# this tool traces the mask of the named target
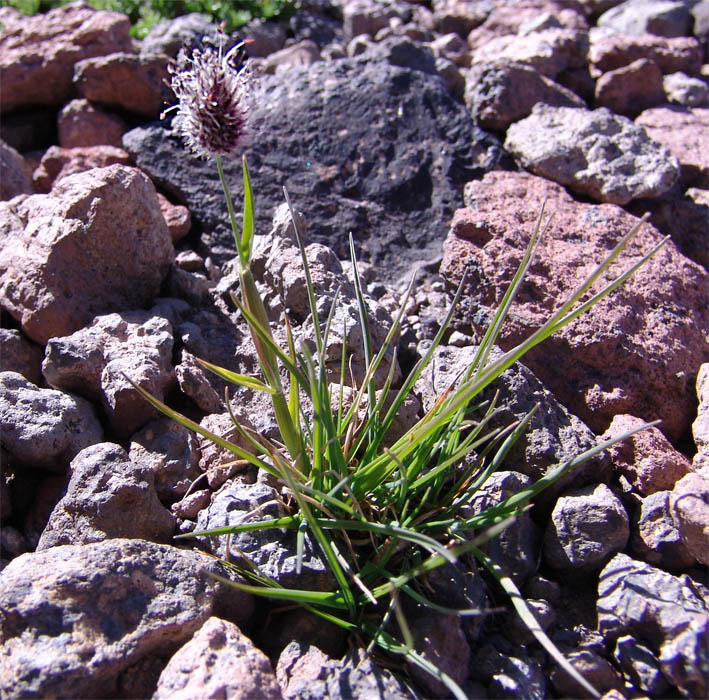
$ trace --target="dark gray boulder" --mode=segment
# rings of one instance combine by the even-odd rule
[[[283,202],[282,186],[286,185],[293,201],[309,223],[309,240],[329,245],[340,258],[348,257],[348,236],[351,231],[362,258],[374,262],[382,279],[393,279],[414,261],[427,260],[439,253],[452,212],[461,205],[463,184],[493,167],[502,153],[498,140],[475,127],[465,108],[454,100],[438,76],[369,59],[365,56],[284,69],[275,76],[262,76],[256,89],[247,156],[254,188],[258,231],[268,231],[274,208]],[[187,205],[201,228],[201,252],[220,264],[233,255],[234,244],[215,164],[191,155],[166,123],[157,123],[129,131],[123,145],[157,183]],[[241,202],[241,160],[238,154],[224,162],[235,202]]]

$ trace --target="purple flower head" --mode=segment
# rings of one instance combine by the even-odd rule
[[[244,146],[250,103],[250,72],[248,64],[244,62],[243,44],[237,44],[223,56],[222,51],[209,48],[195,49],[190,53],[183,48],[178,55],[176,64],[170,67],[172,89],[179,102],[174,108],[177,112],[174,124],[192,150],[202,156],[229,155]]]

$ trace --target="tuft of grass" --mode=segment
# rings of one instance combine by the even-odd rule
[[[496,402],[479,404],[480,393],[529,350],[577,318],[615,290],[665,244],[666,238],[634,265],[606,284],[605,275],[644,222],[640,221],[576,291],[529,338],[493,361],[490,357],[493,346],[527,272],[545,227],[543,207],[518,269],[468,369],[440,394],[435,404],[398,439],[387,439],[395,418],[442,340],[463,289],[463,281],[432,345],[399,386],[393,386],[393,364],[382,389],[377,391],[373,377],[396,340],[412,285],[404,295],[399,312],[381,348],[374,348],[370,337],[367,306],[350,241],[366,371],[346,403],[338,386],[348,384],[348,357],[343,353],[339,385],[331,385],[326,365],[328,342],[338,301],[333,302],[327,318],[319,318],[308,261],[297,218],[284,189],[301,254],[315,336],[314,349],[296,348],[287,318],[283,318],[289,341],[284,349],[274,341],[264,303],[259,295],[250,267],[254,228],[253,197],[246,159],[243,163],[244,191],[243,228],[239,228],[219,156],[215,156],[236,240],[241,291],[233,300],[250,327],[264,378],[245,377],[203,361],[201,365],[229,382],[269,394],[281,439],[272,441],[231,419],[248,449],[213,434],[135,386],[147,401],[173,419],[277,478],[286,488],[288,513],[277,519],[254,519],[228,527],[182,535],[186,538],[267,529],[294,529],[300,557],[306,532],[317,544],[336,584],[331,592],[287,589],[258,570],[253,562],[241,566],[227,560],[226,565],[240,574],[241,582],[223,580],[229,585],[265,598],[295,603],[391,654],[401,655],[445,684],[456,698],[466,698],[456,683],[414,648],[401,599],[405,595],[435,611],[442,609],[423,595],[421,583],[429,572],[445,564],[456,564],[471,556],[490,573],[510,596],[513,606],[543,647],[594,697],[600,696],[566,661],[534,619],[514,583],[481,548],[526,510],[535,496],[567,472],[637,430],[601,444],[561,464],[530,487],[472,517],[466,507],[523,433],[537,408],[505,429],[488,427]],[[463,615],[471,612],[450,610],[448,614]]]

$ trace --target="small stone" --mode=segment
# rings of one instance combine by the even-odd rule
[[[687,548],[698,561],[709,566],[709,477],[709,470],[705,469],[701,472],[687,474],[676,483],[670,495],[669,503],[670,511],[679,531],[680,536]]]
[[[59,146],[65,149],[71,148],[96,146],[103,145],[121,148],[123,134],[128,130],[128,126],[124,120],[117,115],[109,112],[85,99],[73,99],[60,110],[57,119]]]
[[[709,99],[709,88],[704,80],[698,78],[694,78],[681,72],[677,72],[664,76],[663,81],[663,87],[668,101],[677,104],[688,107],[705,107]]]
[[[38,388],[19,373],[3,371],[0,375],[0,443],[19,463],[61,474],[65,473],[70,460],[85,447],[103,441],[103,430],[90,403],[82,398],[51,389]]]
[[[656,425],[642,430],[609,448],[609,453],[616,472],[624,476],[642,496],[646,496],[656,492],[672,489],[675,483],[691,470],[691,464],[685,456],[673,447]],[[608,440],[619,436],[625,432],[643,425],[644,421],[636,417],[625,414],[621,414],[614,417],[609,427],[601,437],[602,440]]]
[[[706,651],[709,640],[709,610],[703,598],[707,595],[705,588],[685,576],[677,577],[644,563],[636,561],[624,554],[617,554],[600,574],[598,589],[598,629],[609,644],[625,635],[629,635],[648,648],[659,661],[663,676],[687,697],[706,697],[708,689],[709,667]]]
[[[608,661],[592,651],[585,649],[569,653],[566,658],[580,675],[584,677],[597,691],[604,694],[610,691],[623,692],[623,684],[613,667]],[[590,697],[587,691],[582,687],[560,666],[555,664],[550,676],[551,682],[557,692],[563,697],[582,698]]]
[[[551,520],[545,533],[543,553],[545,561],[554,568],[566,571],[592,572],[601,568],[616,553],[623,550],[630,535],[629,518],[621,502],[604,483],[571,491],[559,498],[552,512]]]
[[[153,473],[147,468],[132,462],[123,448],[114,443],[99,443],[82,450],[71,462],[69,483],[65,494],[54,509],[37,546],[38,551],[66,544],[86,544],[112,538],[126,538],[165,542],[171,539],[175,525],[174,517],[160,504],[155,490]]]
[[[199,512],[209,505],[211,498],[211,490],[205,489],[193,492],[176,503],[171,506],[171,510],[174,515],[179,518],[192,520],[196,520]]]
[[[595,90],[595,103],[597,107],[605,107],[613,112],[627,116],[634,117],[645,109],[659,105],[665,102],[665,93],[662,73],[658,67],[653,61],[646,59],[639,59],[628,65],[605,73],[597,79]]]
[[[659,661],[651,650],[639,643],[631,636],[626,635],[618,638],[614,653],[614,658],[624,675],[636,688],[652,697],[663,697],[669,694],[671,687],[663,675]]]
[[[233,700],[281,700],[282,696],[268,658],[233,623],[211,616],[187,643],[174,654],[162,672],[152,699],[157,700],[191,700],[198,697],[209,698],[223,697]]]
[[[168,87],[169,75],[167,71],[168,57],[163,55],[140,55],[116,52],[109,55],[78,61],[74,67],[73,83],[79,94],[90,101],[121,108],[144,117],[155,119],[159,117],[165,106],[174,101],[174,96]]]
[[[633,548],[639,558],[667,570],[685,570],[696,563],[696,558],[689,550],[681,538],[677,525],[670,512],[670,501],[671,491],[660,491],[643,498],[638,515],[632,540]]]
[[[505,146],[525,168],[536,174],[550,179],[598,201],[623,205],[638,197],[657,197],[670,189],[679,177],[679,163],[666,148],[648,138],[647,134],[625,117],[615,115],[605,108],[588,110],[537,104],[530,116],[509,126]]]

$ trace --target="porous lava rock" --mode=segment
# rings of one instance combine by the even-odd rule
[[[116,697],[126,675],[135,673],[137,665],[150,659],[168,657],[190,638],[214,613],[227,615],[237,624],[247,622],[254,606],[251,597],[216,581],[208,572],[226,574],[214,561],[201,554],[139,540],[111,539],[86,545],[64,545],[17,557],[4,569],[0,578],[0,688],[5,698],[46,697]]]
[[[362,257],[376,262],[383,279],[390,279],[412,260],[429,260],[438,253],[449,218],[457,205],[464,182],[492,166],[499,155],[499,143],[480,130],[476,131],[466,110],[451,97],[437,76],[361,58],[284,69],[275,76],[262,76],[254,104],[250,142],[245,154],[249,163],[256,200],[257,230],[269,230],[273,210],[283,202],[283,186],[287,187],[294,205],[303,212],[309,226],[308,240],[327,244],[342,260],[349,257],[348,237],[351,232]],[[221,264],[233,255],[234,243],[223,201],[223,194],[214,163],[190,155],[179,137],[161,124],[135,129],[124,136],[124,145],[142,169],[190,210],[202,229],[202,251]],[[233,196],[238,202],[241,196],[241,161],[234,158],[224,162]],[[476,151],[489,154],[475,161]]]
[[[504,146],[522,166],[535,174],[566,186],[574,192],[591,197],[597,201],[623,205],[639,197],[656,197],[668,191],[679,178],[679,165],[668,149],[649,138],[644,130],[625,117],[616,115],[605,108],[590,110],[537,104],[530,115],[508,127]]]
[[[92,405],[83,398],[51,389],[40,388],[18,373],[9,371],[0,373],[0,441],[4,449],[14,457],[17,462],[53,472],[64,473],[70,460],[85,447],[101,441],[103,437],[103,430]]]
[[[137,169],[122,165],[114,165],[69,176],[56,186],[51,195],[35,195],[0,204],[0,305],[18,321],[26,335],[37,342],[44,343],[51,337],[68,335],[89,323],[96,314],[145,306],[156,296],[174,255],[171,237],[161,212],[152,182]]]
[[[172,536],[175,524],[173,516],[159,502],[154,484],[154,474],[148,467],[132,462],[123,448],[114,443],[98,443],[79,452],[70,464],[70,479],[65,494],[54,509],[37,546],[38,551],[65,544],[79,545],[114,538],[126,538],[162,542],[168,542]]]
[[[172,365],[173,329],[167,318],[150,311],[136,311],[97,316],[91,325],[68,336],[49,339],[43,364],[43,374],[52,387],[78,393],[100,404],[112,428],[121,436],[128,436],[157,415],[155,409],[137,393],[131,382],[138,384],[161,401],[174,381]]]
[[[160,676],[156,690],[152,697],[156,700],[188,700],[199,697],[224,697],[233,700],[281,700],[282,696],[274,672],[266,655],[254,646],[250,639],[234,624],[216,617],[210,617],[194,635],[170,660]]]
[[[696,410],[690,386],[706,354],[706,330],[709,324],[705,302],[706,271],[683,256],[670,241],[612,296],[526,354],[524,362],[564,406],[597,432],[604,431],[616,413],[631,413],[646,420],[663,419],[660,428],[672,442],[688,431]],[[547,319],[552,309],[573,292],[639,220],[613,204],[592,205],[575,201],[559,186],[529,174],[496,172],[466,186],[465,199],[468,209],[457,212],[446,244],[441,272],[454,289],[467,269],[466,287],[454,325],[467,333],[471,327],[483,333],[518,266],[546,198],[546,211],[555,214],[541,241],[527,279],[519,293],[497,343],[506,350],[524,340]],[[613,269],[618,272],[628,268],[663,239],[653,227],[645,223]]]
[[[83,59],[123,51],[132,52],[132,40],[129,34],[130,19],[122,13],[96,10],[81,2],[75,2],[54,9],[46,13],[28,17],[9,7],[0,8],[0,20],[3,30],[0,40],[0,68],[3,78],[0,84],[0,101],[4,113],[34,105],[61,105],[74,96],[72,82],[74,64]]]
[[[73,80],[77,92],[84,98],[94,102],[124,109],[147,118],[157,118],[164,108],[166,103],[174,99],[174,95],[167,85],[169,76],[167,71],[168,57],[163,55],[139,55],[118,52],[105,56],[84,59],[75,64]]]

